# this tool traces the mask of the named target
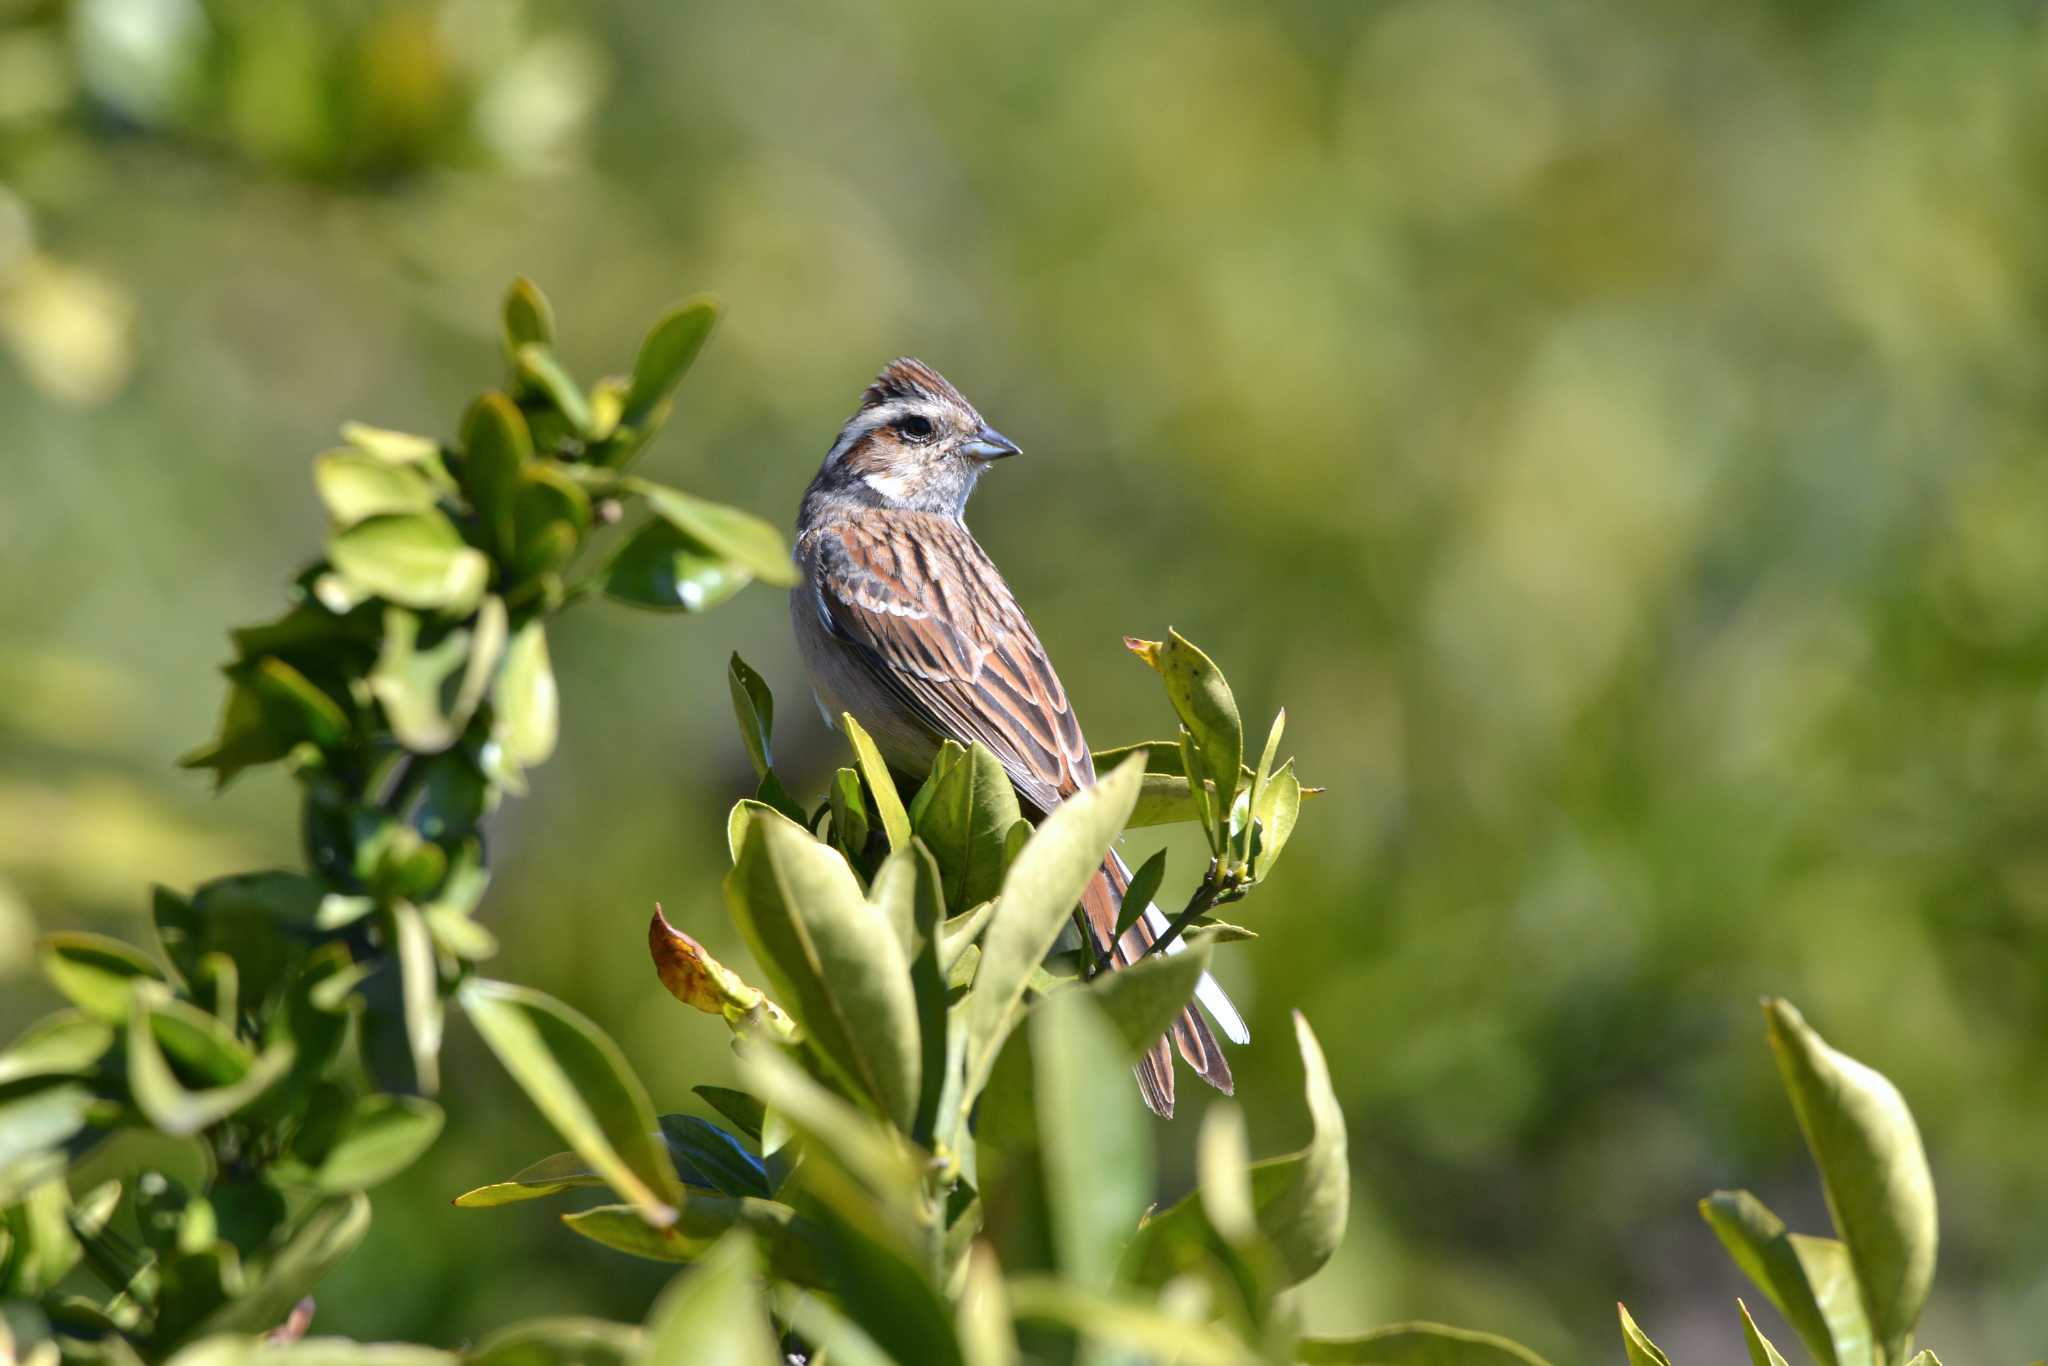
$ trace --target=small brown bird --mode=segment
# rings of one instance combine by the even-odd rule
[[[828,724],[848,712],[870,733],[889,764],[914,777],[928,772],[943,740],[983,744],[1001,761],[1028,815],[1038,820],[1096,777],[1088,745],[1065,692],[1033,628],[998,570],[961,521],[967,501],[983,469],[1019,448],[990,427],[952,384],[917,359],[894,360],[865,392],[859,409],[844,425],[802,501],[795,552],[804,580],[792,593],[792,620],[809,675]],[[1155,905],[1110,945],[1130,873],[1113,850],[1082,898],[1095,949],[1120,967],[1136,960],[1169,924]],[[1229,1094],[1232,1074],[1210,1027],[1192,1003],[1170,1031],[1181,1055],[1203,1080]],[[1135,1068],[1143,1098],[1156,1114],[1171,1116],[1174,1103],[1173,1051],[1164,1037]],[[1205,973],[1196,996],[1233,1043],[1248,1043],[1248,1030],[1223,990]]]

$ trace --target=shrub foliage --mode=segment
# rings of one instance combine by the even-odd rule
[[[510,385],[473,403],[454,443],[356,426],[314,468],[333,530],[279,620],[237,631],[219,735],[185,762],[227,781],[249,767],[282,762],[301,787],[306,866],[156,893],[157,955],[93,934],[50,935],[42,965],[69,1005],[0,1053],[0,1355],[29,1361],[738,1362],[1286,1361],[1477,1364],[1541,1361],[1508,1339],[1419,1322],[1338,1340],[1303,1336],[1285,1292],[1321,1268],[1342,1240],[1349,1202],[1346,1128],[1314,1030],[1298,1013],[1285,1046],[1300,1058],[1299,1149],[1252,1160],[1241,1110],[1219,1100],[1202,1115],[1195,1190],[1157,1209],[1150,1125],[1127,1071],[1186,1004],[1218,945],[1253,936],[1216,915],[1270,876],[1310,795],[1280,755],[1284,713],[1252,754],[1230,687],[1208,656],[1180,636],[1128,643],[1164,685],[1176,736],[1096,755],[1102,779],[1033,828],[991,753],[948,745],[923,783],[901,787],[851,716],[839,719],[851,752],[820,799],[799,802],[774,767],[774,697],[737,655],[728,669],[733,706],[758,787],[731,810],[725,903],[761,977],[752,983],[655,910],[648,949],[661,985],[731,1027],[742,1087],[695,1089],[724,1123],[660,1111],[615,1044],[570,1005],[479,973],[495,944],[473,915],[488,885],[482,821],[553,752],[557,711],[546,624],[584,596],[690,613],[793,574],[780,534],[758,519],[627,473],[717,316],[708,300],[681,304],[648,333],[630,375],[580,387],[555,356],[547,301],[520,281],[503,311]],[[438,1135],[437,1060],[450,1006],[473,1026],[567,1146],[457,1198],[469,1209],[594,1190],[602,1201],[562,1215],[583,1238],[638,1257],[688,1264],[639,1326],[563,1318],[512,1326],[465,1353],[304,1337],[314,1284],[363,1237],[371,1187],[415,1160]],[[1736,1262],[1824,1366],[1902,1366],[1935,1266],[1934,1198],[1918,1130],[1889,1082],[1824,1044],[1787,1003],[1766,1002],[1768,1038],[1822,1178],[1835,1237],[1796,1235],[1746,1191],[1712,1194],[1700,1210]],[[1102,972],[1074,923],[1079,892],[1126,828],[1179,821],[1200,825],[1208,860],[1161,948],[1124,971]],[[1667,1360],[1623,1308],[1621,1331],[1632,1364]],[[1753,1362],[1784,1361],[1743,1307],[1739,1316]],[[1163,855],[1135,875],[1141,894],[1161,886]]]

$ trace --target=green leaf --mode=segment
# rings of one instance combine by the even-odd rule
[[[697,1085],[691,1089],[710,1106],[736,1125],[741,1132],[758,1143],[761,1139],[765,1111],[760,1102],[746,1092],[712,1085]]]
[[[797,584],[798,575],[786,542],[776,526],[754,515],[642,479],[629,477],[621,481],[621,490],[641,496],[657,516],[702,545],[767,584],[787,588]]]
[[[0,1087],[31,1077],[74,1076],[88,1074],[112,1046],[116,1033],[106,1020],[78,1009],[54,1012],[31,1025],[0,1054]],[[121,995],[125,1006],[126,988]]]
[[[1940,1362],[1931,1349],[1923,1349],[1913,1357],[1907,1366],[1941,1366]],[[2038,1362],[2034,1366],[2041,1366]]]
[[[772,767],[772,737],[774,717],[774,699],[764,679],[735,652],[730,658],[728,668],[728,683],[737,723],[757,777],[766,779]]]
[[[1125,1347],[1151,1358],[1169,1360],[1187,1366],[1235,1366],[1258,1359],[1257,1354],[1218,1327],[1170,1315],[1161,1308],[1119,1299],[1048,1276],[1013,1277],[1007,1285],[1016,1319],[1057,1324],[1099,1341]]]
[[[1258,823],[1259,833],[1253,871],[1258,878],[1266,875],[1286,845],[1298,820],[1303,790],[1294,773],[1294,761],[1290,758],[1261,788],[1253,807],[1253,814]]]
[[[1142,916],[1155,897],[1163,878],[1166,860],[1166,850],[1162,849],[1155,852],[1130,878],[1118,915],[1114,938],[1120,942],[1124,935]]]
[[[615,1250],[656,1261],[689,1262],[699,1259],[718,1239],[739,1228],[753,1236],[768,1252],[772,1270],[778,1277],[804,1284],[817,1284],[819,1273],[815,1231],[788,1206],[774,1201],[692,1192],[674,1224],[663,1229],[650,1226],[629,1205],[608,1205],[562,1215],[562,1222],[576,1233]]]
[[[1869,1360],[1870,1336],[1845,1256],[1813,1255],[1812,1241],[1842,1248],[1831,1240],[1809,1240],[1806,1257],[1782,1221],[1748,1191],[1718,1191],[1700,1202],[1700,1212],[1735,1262],[1789,1322],[1820,1366],[1839,1366],[1843,1348],[1855,1346],[1851,1360],[1860,1366]],[[1822,1305],[1824,1299],[1854,1311],[1854,1325],[1842,1324],[1847,1336],[1839,1344]]]
[[[58,991],[90,1015],[114,1024],[128,1018],[133,990],[140,983],[163,981],[163,972],[147,955],[119,940],[89,932],[69,931],[46,935],[40,943],[39,958],[43,974]]]
[[[530,1165],[507,1180],[472,1189],[457,1197],[453,1203],[460,1208],[487,1208],[541,1198],[569,1190],[604,1186],[604,1182],[577,1153],[565,1152],[552,1155]],[[619,1206],[642,1228],[649,1227],[632,1206]]]
[[[64,1082],[0,1096],[0,1207],[10,1205],[33,1188],[63,1175],[67,1163],[61,1147],[83,1128],[96,1100],[91,1090],[81,1083]]]
[[[552,755],[558,736],[559,700],[542,621],[534,618],[513,634],[491,695],[493,719],[483,763],[485,771],[515,793],[525,792],[523,770],[539,765]]]
[[[719,315],[717,300],[700,294],[680,303],[663,316],[646,335],[635,361],[630,388],[625,399],[623,421],[632,426],[642,426],[668,398],[703,346]]]
[[[849,857],[857,857],[865,848],[871,827],[858,771],[844,766],[836,771],[829,794],[833,838],[836,845]]]
[[[290,1070],[295,1050],[289,1041],[276,1042],[252,1060],[246,1048],[213,1017],[171,997],[161,986],[145,986],[138,991],[126,1030],[129,1084],[136,1104],[158,1130],[178,1136],[194,1134],[250,1105]],[[167,1048],[191,1071],[214,1083],[194,1091],[181,1082],[165,1055]]]
[[[805,1172],[814,1178],[822,1166],[846,1174],[846,1181],[818,1184],[816,1193],[846,1219],[858,1225],[875,1213],[908,1215],[909,1203],[920,1189],[920,1165],[896,1131],[887,1128],[815,1082],[782,1051],[764,1046],[740,1054],[741,1077],[768,1110],[771,1127],[777,1119],[806,1140]],[[772,1150],[779,1146],[770,1134],[763,1144]]]
[[[744,1036],[759,1027],[781,1041],[792,1042],[801,1037],[788,1013],[706,951],[696,939],[668,923],[658,902],[649,927],[649,952],[663,986],[680,1002],[703,1012],[721,1015],[737,1034]]]
[[[1124,969],[1096,976],[1085,989],[1115,1026],[1125,1060],[1134,1064],[1161,1038],[1186,1007],[1210,961],[1209,946],[1198,943],[1179,953],[1147,955]]]
[[[462,433],[464,456],[461,471],[463,489],[486,532],[486,544],[502,558],[510,559],[515,547],[513,516],[515,496],[533,454],[532,439],[524,417],[507,396],[493,392],[478,398],[464,418]]]
[[[645,1090],[613,1042],[586,1017],[540,992],[482,978],[470,978],[460,989],[461,1004],[493,1052],[572,1148],[652,1225],[671,1224],[682,1190],[665,1146],[655,1137],[656,1119]]]
[[[341,1133],[314,1174],[314,1185],[335,1193],[374,1186],[412,1165],[432,1144],[442,1129],[444,1116],[440,1108],[428,1100],[410,1096],[374,1095],[364,1098],[352,1111]]]
[[[1768,1037],[1807,1144],[1822,1175],[1824,1191],[1838,1234],[1848,1248],[1872,1327],[1886,1361],[1902,1360],[1933,1280],[1938,1230],[1932,1176],[1917,1127],[1898,1090],[1878,1072],[1827,1046],[1788,1002],[1775,998],[1764,1003]]]
[[[438,463],[441,451],[439,443],[432,438],[373,426],[354,421],[342,423],[339,436],[350,446],[390,465],[432,465]]]
[[[1757,1328],[1745,1304],[1738,1298],[1738,1308],[1744,1324],[1746,1342],[1752,1366],[1787,1366],[1785,1359]]]
[[[465,544],[445,515],[435,512],[374,516],[337,533],[329,542],[329,556],[336,569],[361,590],[405,606],[465,614],[474,608],[488,584],[491,566],[483,553]]]
[[[1637,1325],[1624,1305],[1617,1304],[1617,1308],[1629,1366],[1671,1366],[1668,1357],[1656,1347]]]
[[[325,453],[314,461],[314,485],[335,526],[341,529],[378,515],[426,513],[436,507],[437,492],[426,476],[414,467],[394,464],[359,450],[345,449]]]
[[[1151,1138],[1142,1105],[1125,1069],[1103,1064],[1118,1048],[1110,1026],[1085,992],[1062,992],[1033,1010],[1017,1045],[1029,1044],[1029,1096],[993,1087],[982,1105],[983,1161],[981,1168],[992,1208],[1005,1202],[1005,1192],[1017,1189],[1016,1163],[1033,1162],[1038,1170],[1022,1189],[1042,1189],[1056,1267],[1068,1280],[1081,1285],[1106,1286],[1114,1282],[1119,1256],[1152,1199]]]
[[[1017,1366],[1019,1350],[1006,1288],[998,1260],[986,1242],[977,1242],[968,1256],[966,1280],[956,1300],[957,1332],[966,1366]]]
[[[873,797],[875,807],[887,835],[891,852],[907,847],[912,836],[911,826],[893,778],[872,739],[861,725],[848,713],[842,713],[839,719],[840,728],[855,751],[857,763]]]
[[[1346,1127],[1322,1050],[1305,1017],[1297,1010],[1292,1016],[1304,1072],[1304,1091],[1312,1134],[1306,1146],[1297,1153],[1253,1164],[1252,1179],[1260,1226],[1281,1257],[1290,1284],[1299,1284],[1323,1265],[1341,1242],[1348,1214],[1349,1192]]]
[[[406,1036],[418,1088],[429,1093],[438,1092],[440,1048],[444,1032],[445,1009],[440,990],[438,960],[424,919],[416,907],[401,901],[391,909]]]
[[[512,360],[522,390],[542,394],[578,434],[590,435],[593,427],[593,414],[589,399],[568,372],[549,344],[535,341],[518,345]]]
[[[544,293],[528,277],[516,277],[508,290],[502,308],[502,324],[506,355],[510,359],[521,346],[531,343],[552,345],[555,338],[555,324],[552,308]]]
[[[927,845],[941,870],[948,913],[957,914],[994,896],[1003,883],[1007,831],[1021,816],[1014,789],[1000,761],[978,741],[936,781],[917,820],[915,833]]]
[[[645,524],[625,545],[606,571],[605,594],[625,604],[660,610],[695,612],[709,610],[734,596],[753,579],[747,571],[670,524],[657,520]]]
[[[1294,1358],[1297,1362],[1355,1366],[1549,1366],[1545,1360],[1530,1350],[1504,1337],[1426,1322],[1392,1324],[1360,1335],[1337,1339],[1304,1338],[1295,1343]]]
[[[920,1043],[915,1001],[903,950],[879,913],[867,903],[850,868],[837,853],[784,821],[754,820],[747,825],[738,862],[724,883],[728,908],[753,953],[770,976],[777,995],[805,1033],[810,1049],[881,1113],[907,1130],[914,1116],[920,1086]]]
[[[1032,973],[1053,945],[1087,885],[1101,865],[1133,805],[1142,776],[1141,764],[1128,762],[1092,786],[1075,793],[1049,815],[1004,877],[998,905],[981,937],[981,960],[967,1015],[968,1041],[963,1105],[977,1097],[1016,1018]]]
[[[591,524],[592,512],[587,493],[552,464],[536,460],[525,468],[513,492],[512,517],[512,551],[508,565],[513,581],[521,582],[563,569],[574,556]]]
[[[437,753],[451,746],[469,720],[469,712],[445,709],[444,694],[458,706],[465,699],[473,712],[477,698],[454,699],[454,680],[470,661],[470,631],[459,629],[447,631],[433,648],[423,651],[417,648],[421,619],[411,611],[393,607],[386,609],[383,647],[367,684],[382,708],[395,736],[409,750],[422,754]]]
[[[706,1366],[783,1366],[783,1357],[759,1296],[760,1263],[751,1238],[742,1230],[727,1233],[657,1299],[648,1318],[646,1352],[648,1361],[702,1363]]]
[[[490,1335],[462,1358],[464,1366],[631,1366],[642,1359],[642,1335],[639,1327],[590,1318],[571,1316],[557,1316],[524,1321]]]
[[[856,1322],[816,1295],[785,1292],[776,1309],[777,1318],[805,1342],[816,1349],[810,1360],[820,1360],[831,1366],[897,1366],[898,1359],[887,1352]]]
[[[367,1197],[358,1192],[324,1202],[301,1220],[285,1245],[266,1259],[249,1277],[248,1287],[242,1295],[219,1308],[200,1324],[194,1335],[231,1332],[268,1333],[286,1320],[293,1308],[321,1278],[355,1248],[367,1231],[371,1211]]]
[[[763,1162],[747,1151],[735,1137],[707,1121],[692,1115],[664,1115],[659,1118],[660,1129],[679,1170],[687,1176],[693,1172],[702,1179],[695,1184],[706,1185],[725,1196],[768,1198],[772,1193]]]
[[[1162,676],[1170,700],[1183,726],[1192,734],[1201,763],[1200,776],[1215,783],[1219,811],[1228,812],[1239,785],[1244,750],[1242,722],[1233,695],[1222,674],[1207,655],[1171,629],[1163,642],[1127,640],[1127,645]]]

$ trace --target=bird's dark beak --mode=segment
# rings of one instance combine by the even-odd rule
[[[962,449],[965,454],[979,461],[987,462],[1018,454],[1020,449],[1017,445],[990,427],[984,424],[974,436],[964,443]]]

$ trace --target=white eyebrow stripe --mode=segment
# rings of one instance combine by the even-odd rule
[[[876,430],[924,406],[914,400],[902,399],[888,402],[867,410],[848,423],[826,458],[827,464],[837,461],[854,444]]]

